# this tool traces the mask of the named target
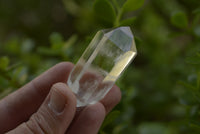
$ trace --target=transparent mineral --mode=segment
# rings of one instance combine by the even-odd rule
[[[134,40],[133,35],[129,27],[118,27],[120,28],[98,31],[97,33],[77,63],[74,67],[69,76],[67,84],[73,91],[77,98],[77,107],[86,106],[84,105],[93,104],[102,99],[108,92],[112,87],[115,82],[119,77],[128,65],[134,58],[136,56],[137,52]]]

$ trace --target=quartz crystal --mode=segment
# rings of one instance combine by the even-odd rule
[[[112,87],[115,82],[135,56],[136,56],[137,52],[134,40],[133,35],[129,27],[121,27],[114,29],[107,29],[99,31],[97,33],[89,45],[72,70],[69,76],[67,84],[73,91],[77,98],[77,107],[86,106],[84,105],[93,104],[102,99],[108,92]]]

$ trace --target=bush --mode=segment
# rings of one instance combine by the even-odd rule
[[[138,55],[134,61],[125,72],[123,76],[117,81],[117,85],[121,88],[122,94],[122,100],[118,106],[107,116],[100,131],[101,134],[118,134],[125,133],[130,134],[134,133],[143,134],[172,134],[185,133],[196,134],[200,133],[200,123],[199,119],[200,105],[200,43],[200,0],[167,0],[151,0],[147,1],[143,0],[77,0],[49,1],[50,2],[35,0],[21,0],[16,2],[9,0],[5,1],[0,1],[0,69],[0,98],[4,97],[9,93],[17,89],[41,73],[55,64],[62,61],[67,61],[76,62],[96,32],[101,29],[126,25],[131,27],[135,36],[138,51]]]

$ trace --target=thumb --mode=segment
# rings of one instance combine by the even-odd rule
[[[76,99],[74,95],[71,91],[67,86],[66,84],[62,83],[57,83],[52,86],[52,87],[49,94],[46,98],[45,100],[36,113],[33,114],[28,121],[20,125],[16,128],[7,133],[10,134],[23,134],[21,133],[27,134],[31,133],[30,134],[34,133],[39,134],[64,134],[66,130],[71,122],[75,114],[76,108]]]

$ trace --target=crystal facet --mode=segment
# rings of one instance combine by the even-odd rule
[[[102,30],[97,33],[81,57],[77,63],[74,67],[69,76],[67,84],[73,91],[77,98],[77,107],[83,106],[95,103],[104,97],[112,87],[114,83],[117,79],[122,73],[131,61],[136,56],[137,52],[133,36],[131,31],[129,27],[120,27],[115,29],[109,30]]]

